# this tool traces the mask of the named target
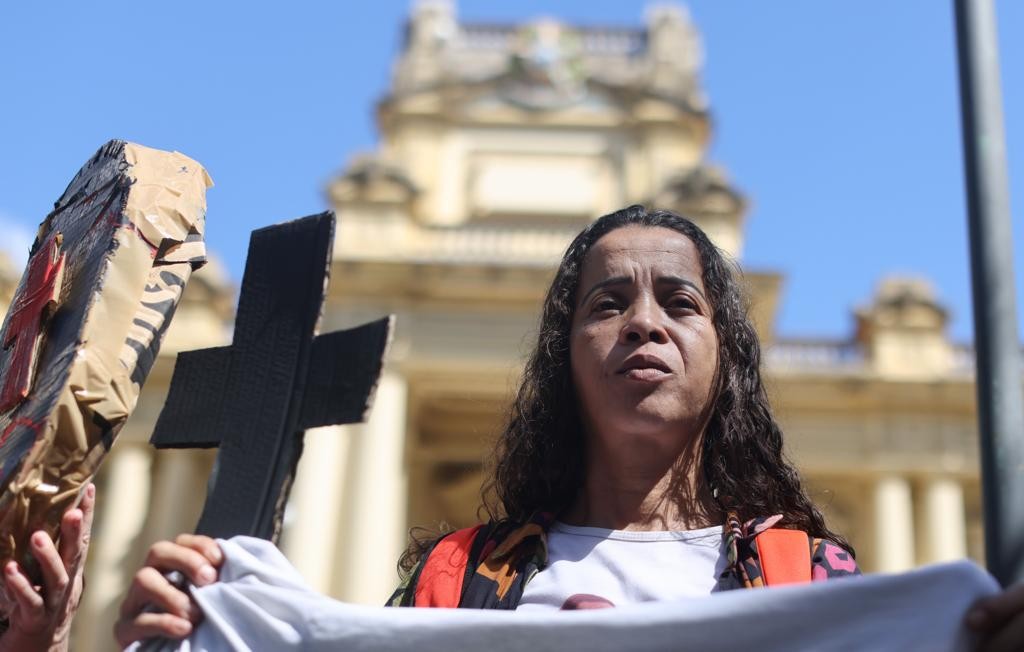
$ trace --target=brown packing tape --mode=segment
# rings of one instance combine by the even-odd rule
[[[125,214],[149,243],[156,247],[169,248],[163,241],[168,240],[172,243],[184,243],[191,231],[197,231],[201,237],[206,208],[205,191],[214,184],[204,168],[192,159],[178,152],[165,152],[130,143],[125,147],[125,158],[132,166],[128,173],[136,180],[125,209]],[[165,256],[166,262],[183,262],[172,256]],[[152,183],[150,179],[160,179],[161,183]]]
[[[0,496],[0,557],[30,562],[26,552],[29,534],[40,527],[56,537],[62,513],[77,503],[83,488],[93,477],[114,438],[131,414],[164,332],[191,272],[205,259],[205,249],[202,241],[206,188],[213,184],[202,166],[182,154],[165,152],[125,143],[124,159],[133,165],[125,172],[133,181],[121,213],[131,222],[113,232],[116,245],[108,248],[102,262],[101,283],[90,298],[80,342],[56,402],[25,460]],[[48,229],[45,222],[39,233]]]

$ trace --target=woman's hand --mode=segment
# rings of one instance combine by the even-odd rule
[[[997,595],[981,599],[972,606],[965,618],[966,625],[980,635],[981,644],[978,649],[987,652],[1017,651],[1024,649],[1024,584],[1017,584]]]
[[[186,591],[172,584],[164,575],[173,571],[182,572],[195,586],[204,586],[217,581],[218,570],[223,561],[223,555],[217,543],[207,536],[181,534],[173,541],[156,542],[149,550],[144,567],[137,572],[120,607],[120,617],[114,628],[115,639],[122,648],[135,641],[155,637],[181,639],[190,634],[202,617],[201,611]]]
[[[44,531],[37,531],[30,537],[32,554],[37,561],[42,575],[43,587],[35,586],[16,562],[11,561],[3,566],[3,580],[6,593],[11,600],[8,631],[0,637],[0,651],[15,650],[29,652],[52,650],[59,651],[67,650],[72,619],[79,605],[83,588],[83,571],[91,534],[95,497],[95,485],[88,484],[78,507],[67,511],[62,518],[60,528],[60,542],[57,546]]]

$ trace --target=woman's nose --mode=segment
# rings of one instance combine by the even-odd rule
[[[657,305],[649,302],[642,302],[633,305],[628,312],[628,319],[620,334],[620,342],[625,343],[640,344],[649,341],[660,344],[668,341],[667,334],[661,322]]]

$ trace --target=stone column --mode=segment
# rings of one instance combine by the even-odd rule
[[[914,523],[911,484],[906,478],[895,475],[888,475],[879,478],[876,482],[874,490],[875,530],[874,544],[875,560],[875,572],[900,572],[913,567],[915,562]]]
[[[325,594],[331,591],[337,541],[345,498],[344,473],[351,439],[357,434],[355,426],[332,426],[306,431],[303,455],[300,459],[292,492],[285,515],[281,547],[285,554],[312,587]]]
[[[966,523],[964,493],[961,484],[956,480],[949,477],[938,476],[927,479],[922,486],[922,496],[921,515],[925,562],[930,563],[949,561],[964,558],[966,554]]]
[[[358,427],[352,439],[345,481],[345,502],[338,540],[338,563],[336,567],[333,594],[343,601],[380,606],[397,584],[396,562],[406,544],[407,478],[404,462],[406,426],[407,383],[398,373],[388,372],[382,376],[368,423]]]
[[[152,455],[147,445],[120,440],[105,461],[103,467],[104,481],[97,493],[97,509],[87,571],[87,586],[79,612],[76,616],[73,638],[78,648],[99,650],[110,649],[113,643],[111,630],[117,611],[115,607],[126,590],[131,577],[137,569],[126,567],[127,556],[135,539],[141,531],[146,517],[150,491],[149,479]]]
[[[206,476],[196,467],[203,466],[198,458],[203,454],[198,451],[185,449],[181,450],[168,449],[159,451],[153,475],[151,507],[145,530],[145,544],[164,539],[172,539],[179,534],[193,532],[202,506],[205,500]]]

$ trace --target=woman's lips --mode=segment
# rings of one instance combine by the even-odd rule
[[[671,375],[671,370],[667,364],[656,356],[648,354],[630,355],[617,372],[630,380],[645,382],[657,382]]]
[[[643,382],[656,382],[668,377],[670,374],[662,369],[651,367],[638,367],[627,370],[621,373],[626,379]]]

